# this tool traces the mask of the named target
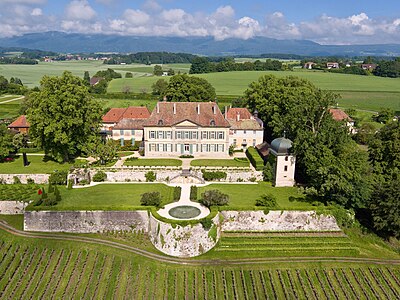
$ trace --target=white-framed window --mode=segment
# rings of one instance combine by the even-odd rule
[[[216,151],[215,147],[216,145],[215,144],[211,144],[210,147],[210,152],[216,152],[215,149]]]
[[[154,139],[155,137],[155,131],[150,131],[149,137],[150,139]]]
[[[193,139],[198,139],[198,132],[193,132]]]
[[[256,139],[253,139],[253,147],[257,146],[256,145]]]
[[[215,131],[211,131],[210,134],[210,139],[215,139],[215,135],[216,135]]]
[[[163,139],[164,138],[164,134],[163,133],[165,132],[161,131],[158,131],[158,139]]]
[[[244,130],[243,133],[246,134],[247,132],[248,131]]]
[[[224,152],[224,145],[222,144],[218,144],[218,152]]]
[[[167,144],[167,152],[172,152],[172,144]]]
[[[236,146],[237,144],[237,139],[233,139],[233,145]]]
[[[167,139],[171,139],[172,133],[171,131],[167,131],[166,133],[166,137]]]
[[[219,131],[218,134],[218,139],[224,139],[224,132],[223,131]]]
[[[207,139],[207,133],[208,132],[204,131],[202,133],[202,139]]]
[[[184,133],[184,137],[185,139],[189,139],[189,134],[190,136],[189,131],[185,131]]]

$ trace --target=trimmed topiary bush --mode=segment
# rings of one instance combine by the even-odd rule
[[[92,181],[97,182],[104,182],[107,178],[107,177],[106,173],[102,171],[99,171],[93,176]]]
[[[198,190],[197,186],[191,186],[190,191],[190,200],[193,201],[197,201]]]
[[[181,195],[181,190],[182,188],[178,186],[174,187],[173,197],[173,201],[178,201],[180,199]]]
[[[204,180],[207,181],[212,181],[217,180],[226,179],[228,173],[220,171],[211,172],[205,171],[203,170],[202,172]]]
[[[154,182],[156,179],[156,173],[152,171],[150,171],[145,174],[146,182]]]
[[[270,194],[265,194],[260,197],[261,198],[256,199],[256,201],[255,205],[257,206],[261,206],[269,208],[272,208],[277,207],[277,203],[276,198],[274,195]]]
[[[54,171],[49,177],[49,183],[51,183],[53,185],[66,185],[67,183],[67,179],[68,171]]]
[[[247,156],[250,162],[257,171],[262,171],[264,166],[264,161],[259,154],[257,150],[253,147],[249,147],[246,152],[246,156]]]

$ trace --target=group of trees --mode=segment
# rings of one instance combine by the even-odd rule
[[[166,97],[167,101],[190,102],[200,101],[202,102],[215,101],[216,95],[214,87],[205,79],[193,76],[189,76],[186,74],[179,74],[171,77],[168,83],[165,79],[160,79],[152,85],[153,90],[153,94],[160,96],[160,100]]]
[[[27,90],[27,88],[23,86],[21,79],[15,77],[11,77],[10,80],[6,80],[8,79],[1,75],[0,76],[0,94],[8,93],[11,94],[24,94]]]
[[[374,71],[374,75],[384,77],[390,77],[395,78],[400,77],[400,58],[399,56],[396,60],[392,61],[384,61],[380,62],[378,66]]]
[[[190,63],[196,56],[192,54],[182,53],[158,52],[139,52],[133,54],[123,55],[117,54],[119,55],[112,55],[110,59],[104,61],[104,64],[119,64],[123,63],[128,64],[137,63],[150,65],[151,64],[160,64],[183,63]]]
[[[112,69],[108,68],[107,70],[102,70],[97,72],[93,77],[102,78],[98,83],[94,85],[90,85],[90,79],[91,79],[90,75],[88,71],[86,71],[85,70],[83,79],[86,86],[89,87],[89,92],[95,94],[105,94],[107,91],[108,83],[113,79],[122,78],[122,77],[121,73],[116,72]]]
[[[209,58],[203,57],[195,57],[192,62],[189,73],[192,74],[196,74],[216,72],[241,71],[257,71],[274,70],[276,71],[284,69],[281,61],[268,59],[264,62],[257,60],[253,62],[249,62],[238,63],[232,58],[225,58],[218,62],[212,62]]]
[[[293,141],[293,150],[296,155],[296,180],[306,185],[306,193],[313,198],[329,204],[337,204],[349,209],[359,210],[366,209],[372,212],[375,228],[387,233],[399,236],[400,232],[400,127],[398,122],[391,122],[368,141],[370,148],[369,152],[360,149],[352,139],[345,124],[341,122],[334,121],[328,109],[335,104],[338,95],[318,89],[308,81],[295,77],[278,78],[267,74],[255,82],[251,83],[245,94],[247,105],[251,110],[258,110],[260,117],[264,122],[270,139],[281,136],[285,130],[287,137]]]
[[[161,65],[155,65],[153,70],[153,74],[156,76],[162,76],[164,73],[164,71]],[[171,68],[170,68],[166,71],[168,76],[172,76],[175,75],[175,71]]]
[[[28,58],[22,57],[0,57],[0,64],[16,64],[33,65],[38,64],[38,61],[35,59]]]

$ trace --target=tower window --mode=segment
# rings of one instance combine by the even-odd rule
[[[288,156],[285,156],[285,161],[288,161]]]
[[[284,166],[284,170],[285,172],[289,169],[288,168],[287,166]]]

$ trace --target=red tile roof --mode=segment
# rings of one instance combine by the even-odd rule
[[[30,126],[30,124],[28,123],[25,115],[21,115],[13,122],[7,127],[10,128],[29,128]]]
[[[116,123],[120,121],[120,120],[124,118],[135,119],[147,119],[150,115],[150,113],[147,107],[130,107],[126,108],[111,108],[102,118],[103,122],[106,123]]]
[[[92,77],[90,80],[90,85],[93,86],[97,84],[102,80],[105,78],[101,77]]]
[[[337,121],[343,121],[341,120],[351,121],[349,122],[353,121],[343,110],[339,109],[330,108],[329,111],[332,115],[333,119]]]
[[[189,121],[203,127],[230,127],[230,125],[221,112],[218,106],[215,102],[159,102],[152,112],[148,120],[145,122],[144,127],[153,126],[172,126],[185,121]]]
[[[237,120],[238,114],[239,116],[239,120],[248,119],[252,119],[252,115],[248,109],[246,108],[230,108],[227,112],[227,119],[233,119]]]

